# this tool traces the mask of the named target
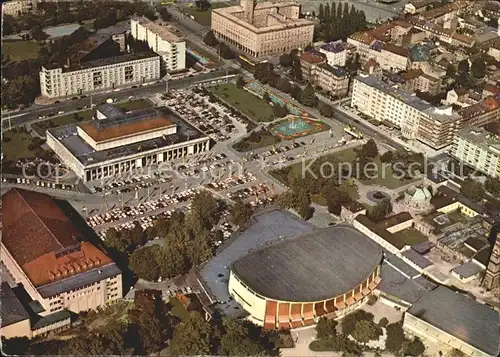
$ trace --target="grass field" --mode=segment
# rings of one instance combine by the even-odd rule
[[[243,89],[238,88],[234,83],[227,83],[208,88],[210,91],[255,121],[260,122],[268,122],[274,120],[273,108],[272,106],[260,98]]]
[[[2,50],[5,56],[9,56],[12,61],[17,61],[27,59],[31,59],[38,58],[39,54],[40,46],[37,42],[33,41],[27,41],[17,40],[15,41],[3,41]]]
[[[191,15],[194,17],[194,21],[195,21],[204,26],[210,26],[211,24],[211,10],[200,11],[195,7],[187,7],[182,10],[182,12],[188,16]],[[223,2],[225,3],[212,3],[212,9],[226,7],[234,5],[228,2]]]
[[[45,130],[52,128],[66,125],[81,121],[90,120],[92,116],[92,112],[90,110],[86,110],[77,113],[65,115],[46,120],[32,125],[33,130],[35,130],[40,136],[45,136]],[[115,106],[126,110],[134,110],[147,108],[153,106],[149,101],[142,99],[133,101],[116,104]]]
[[[182,320],[183,320],[189,316],[189,312],[187,310],[177,298],[171,298],[168,303],[172,305],[171,314],[176,317],[177,317]]]
[[[403,230],[393,234],[398,239],[404,242],[405,244],[410,246],[413,245],[427,241],[428,239],[425,235],[413,228],[410,228]]]
[[[378,173],[376,178],[368,180],[361,180],[361,183],[368,185],[377,185],[386,187],[390,189],[395,189],[408,184],[416,180],[401,180],[393,175],[396,175],[389,165],[383,165],[378,157],[373,160],[377,167],[376,173]],[[328,162],[332,163],[336,162],[351,163],[355,159],[357,155],[354,149],[347,149],[327,155],[325,155],[315,160],[319,162]],[[279,180],[288,185],[288,177],[290,170],[297,177],[302,176],[302,168],[308,166],[309,161],[306,163],[297,163],[282,170],[271,171],[271,174]]]
[[[19,132],[9,131],[4,130],[3,133],[2,148],[2,152],[7,159],[15,161],[21,158],[33,157],[35,155],[33,151],[29,150],[28,147],[33,138],[30,134],[23,132],[17,131]]]

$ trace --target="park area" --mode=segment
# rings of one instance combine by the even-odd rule
[[[39,54],[40,46],[37,42],[33,41],[15,40],[4,40],[2,44],[2,51],[5,57],[9,57],[11,61],[19,61],[27,59],[33,59],[38,58]]]
[[[35,152],[34,143],[35,138],[25,131],[19,129],[15,129],[11,131],[3,130],[2,151],[5,158],[9,160],[16,161],[22,158],[27,158],[35,156]]]
[[[240,152],[244,152],[253,150],[277,144],[282,140],[279,137],[274,135],[270,132],[266,130],[257,130],[252,132],[247,136],[242,139],[238,142],[233,145],[234,149]]]
[[[212,3],[210,9],[202,10],[195,6],[183,8],[182,11],[186,16],[193,16],[194,20],[195,21],[204,26],[211,26],[211,9],[213,9],[221,8],[230,6],[234,5],[229,2],[221,2],[219,3]]]
[[[227,83],[208,88],[215,95],[256,122],[267,122],[272,121],[275,117],[273,112],[273,108],[269,103],[245,90],[237,87],[234,83]]]
[[[32,125],[32,129],[36,131],[37,134],[41,136],[45,136],[45,131],[48,129],[66,125],[78,122],[89,120],[92,118],[92,110],[83,111],[71,114],[59,116],[54,118],[39,122]],[[144,99],[141,99],[132,101],[115,104],[116,107],[126,110],[136,110],[151,107],[151,103]]]

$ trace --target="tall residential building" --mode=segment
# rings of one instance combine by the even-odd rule
[[[359,75],[354,81],[351,106],[355,107],[361,112],[381,122],[387,121],[400,128],[402,133],[406,138],[418,140],[435,149],[440,149],[452,143],[455,133],[461,128],[461,116],[453,112],[451,107],[443,108],[437,108],[419,98],[414,94],[401,90],[396,86],[374,76]]]
[[[159,25],[154,22],[144,18],[131,19],[131,33],[133,38],[141,41],[145,41],[152,50],[161,56],[162,62],[168,72],[174,72],[184,70],[186,67],[186,47],[185,40],[181,38],[166,26]]]
[[[216,9],[212,10],[211,28],[217,38],[231,45],[238,51],[254,58],[260,58],[289,52],[293,49],[303,49],[313,42],[314,23],[308,20],[299,18],[300,5],[294,2],[258,2],[254,0],[240,0],[240,5]]]
[[[498,289],[500,286],[500,232],[497,236],[490,258],[484,278],[482,284],[485,287],[489,290]]]
[[[450,155],[462,162],[490,176],[496,177],[500,176],[500,136],[494,133],[488,131],[482,127],[474,127],[473,129],[469,128],[465,128],[458,133],[455,137],[454,142],[450,150]]]
[[[63,210],[64,204],[45,194],[15,188],[10,190],[2,196],[2,241],[0,247],[0,255],[4,270],[16,284],[21,284],[32,299],[39,306],[37,311],[44,316],[67,310],[75,313],[104,306],[122,298],[122,273],[113,260],[87,240],[87,235],[77,227],[70,213]]]
[[[346,44],[343,43],[341,39],[337,41],[329,42],[319,48],[320,52],[326,55],[328,65],[333,66],[345,66],[345,64],[347,59],[347,55]]]
[[[50,65],[42,66],[40,73],[40,77],[41,95],[51,98],[79,95],[100,91],[117,88],[117,87],[149,82],[160,79],[160,57],[153,53],[129,53],[123,55],[90,61],[76,65],[67,67],[55,66]]]

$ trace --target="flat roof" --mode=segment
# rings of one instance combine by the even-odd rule
[[[164,40],[170,42],[180,42],[185,41],[181,37],[169,30],[167,26],[162,26],[156,23],[144,18],[138,18],[136,17],[131,19],[137,21],[141,25],[147,28],[147,29],[161,37]]]
[[[29,319],[29,315],[27,311],[24,307],[7,282],[1,282],[1,302],[0,306],[1,316],[1,328],[24,320]]]
[[[466,128],[461,130],[457,135],[457,136],[466,141],[484,149],[485,150],[495,152],[497,155],[500,151],[500,136],[495,134],[488,131],[482,127],[475,127],[473,128]]]
[[[381,262],[382,256],[382,249],[373,241],[350,225],[340,224],[335,226],[315,231],[251,253],[233,263],[232,270],[241,280],[257,293],[269,298],[284,301],[295,301],[300,302],[325,300],[338,296],[355,288],[367,278]]]
[[[39,329],[43,327],[48,326],[53,324],[67,319],[71,319],[71,313],[67,310],[62,310],[42,317],[33,324],[32,327],[33,330]]]
[[[89,165],[99,163],[118,158],[125,157],[142,152],[160,148],[164,148],[181,143],[202,138],[209,138],[197,129],[182,119],[166,108],[158,109],[163,112],[173,124],[177,125],[177,133],[118,147],[106,150],[96,151],[77,134],[77,124],[70,124],[65,126],[49,129],[47,131],[77,158],[83,165]]]
[[[471,277],[483,271],[484,269],[475,263],[471,261],[466,263],[465,263],[456,267],[451,271],[453,271],[462,277],[467,278]]]
[[[407,312],[416,317],[457,338],[468,344],[477,348],[487,354],[493,356],[498,355],[499,351],[498,336],[498,331],[499,319],[498,312],[487,306],[481,304],[460,293],[451,290],[443,286],[439,287],[423,295]]]
[[[250,225],[226,247],[204,265],[198,274],[205,287],[218,302],[217,308],[221,309],[227,315],[233,315],[239,311],[234,308],[238,306],[235,300],[230,301],[228,290],[229,268],[233,262],[251,252],[264,246],[284,240],[302,233],[309,233],[313,232],[313,227],[311,224],[299,219],[290,212],[283,210],[275,210],[258,215],[253,216]]]
[[[411,248],[402,253],[402,255],[408,259],[422,269],[424,269],[434,264]]]
[[[139,135],[145,132],[160,130],[170,127],[175,126],[170,120],[164,117],[158,117],[154,118],[149,118],[142,120],[104,128],[98,128],[96,124],[97,120],[87,122],[78,124],[79,128],[81,129],[95,141],[98,143],[130,136],[133,135]]]

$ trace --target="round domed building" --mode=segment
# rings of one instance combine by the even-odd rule
[[[405,205],[411,208],[419,210],[426,210],[431,208],[431,202],[432,195],[430,191],[426,188],[420,185],[418,186],[413,186],[407,189],[404,200]]]
[[[380,265],[383,253],[381,247],[365,235],[349,225],[341,224],[299,236],[253,252],[234,262],[231,267],[228,289],[230,294],[247,312],[251,321],[267,329],[288,329],[315,324],[318,318],[324,315],[331,317],[341,316],[357,308],[366,302],[380,281]]]

